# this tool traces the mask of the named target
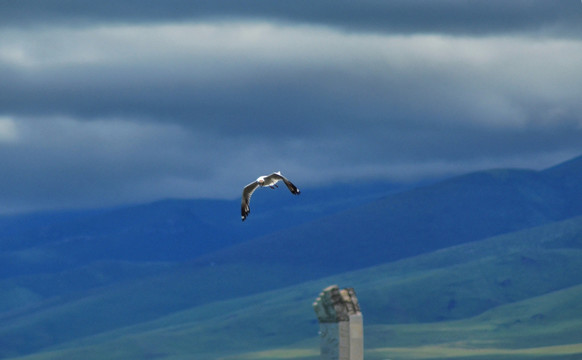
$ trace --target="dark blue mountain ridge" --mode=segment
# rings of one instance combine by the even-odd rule
[[[104,210],[57,210],[55,211],[44,211],[36,212],[0,215],[0,251],[4,251],[15,250],[21,248],[25,248],[45,241],[47,237],[47,230],[60,224],[65,224],[77,221],[85,217],[89,217],[100,213]]]
[[[320,262],[319,257],[322,250],[329,259],[323,267],[329,271],[334,271],[330,264],[339,264],[342,271],[402,258],[444,247],[562,219],[582,213],[582,201],[572,201],[581,197],[580,183],[582,156],[543,171],[502,169],[478,172],[399,192],[397,184],[375,184],[339,185],[313,189],[303,189],[301,197],[290,197],[284,189],[257,191],[253,197],[251,218],[241,225],[239,215],[239,200],[162,200],[147,204],[100,210],[59,212],[0,217],[0,260],[4,264],[0,276],[71,269],[95,261],[183,261],[200,257],[196,263],[236,262],[241,259],[248,261]]]
[[[346,271],[388,262],[428,252],[509,232],[536,226],[582,214],[582,203],[572,200],[580,197],[582,183],[569,180],[579,177],[582,158],[577,158],[554,168],[542,171],[514,169],[501,169],[482,171],[456,177],[433,184],[386,196],[382,199],[292,228],[239,244],[199,258],[194,262],[200,266],[211,263],[218,264],[254,263],[291,264],[313,268],[323,275]]]
[[[567,206],[571,208],[571,213],[579,212],[582,207],[582,192],[580,189],[582,182],[582,156],[581,156],[557,165],[548,169],[543,172],[545,176],[546,176],[554,182],[560,183],[565,196],[569,197]]]
[[[304,189],[300,201],[291,197],[285,189],[257,191],[253,197],[253,222],[240,223],[240,200],[182,199],[169,199],[145,204],[105,209],[0,216],[0,260],[3,265],[0,271],[0,277],[67,270],[96,261],[183,261],[266,234],[309,221],[313,219],[370,201],[403,187],[397,184],[371,183],[361,190],[351,185],[337,185],[319,190]]]
[[[239,214],[239,200],[164,200],[146,204],[108,209],[30,214],[0,217],[0,277],[68,270],[97,261],[184,261],[197,258],[197,264],[252,262],[308,263],[330,273],[336,270],[344,271],[402,258],[452,245],[567,218],[582,213],[580,184],[582,156],[543,171],[502,169],[478,172],[399,192],[396,184],[377,184],[338,185],[315,189],[303,189],[301,197],[292,197],[283,189],[257,191],[253,197],[251,218],[241,225]]]

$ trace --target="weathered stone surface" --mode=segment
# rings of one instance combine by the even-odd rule
[[[321,350],[321,360],[363,360],[363,320],[358,301],[355,292],[353,288],[341,289],[335,284],[324,289],[319,295],[313,305],[315,312],[320,324]]]

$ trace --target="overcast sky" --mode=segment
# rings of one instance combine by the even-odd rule
[[[280,170],[302,187],[317,187],[327,181],[415,181],[489,168],[510,167],[541,169],[582,154],[582,3],[578,0],[546,1],[432,1],[219,1],[197,2],[176,0],[84,1],[20,0],[0,3],[0,212],[126,204],[171,197],[237,198],[243,186],[263,173]]]

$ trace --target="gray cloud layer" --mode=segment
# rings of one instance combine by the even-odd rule
[[[579,29],[582,6],[579,2],[515,1],[370,2],[356,7],[353,2],[290,7],[297,2],[238,3],[208,2],[205,8],[185,10],[190,2],[114,2],[100,2],[56,10],[56,2],[19,1],[19,9],[3,2],[0,36],[0,156],[5,172],[0,181],[0,211],[59,207],[90,206],[150,200],[162,197],[237,197],[241,186],[265,171],[282,170],[306,185],[317,185],[330,176],[344,181],[369,179],[412,180],[498,166],[544,167],[582,153],[581,136],[582,41],[572,35]]]
[[[396,33],[409,33],[494,34],[513,32],[547,32],[567,34],[577,37],[582,29],[579,12],[580,2],[573,0],[557,0],[553,1],[539,0],[413,0],[372,1],[328,0],[314,2],[307,0],[285,1],[269,1],[222,0],[199,2],[183,0],[127,0],[122,2],[109,0],[82,3],[58,0],[21,0],[1,4],[0,23],[7,25],[33,25],[49,23],[80,25],[91,23],[135,23],[200,21],[232,19],[265,19],[269,21],[327,25],[350,30],[378,31]]]

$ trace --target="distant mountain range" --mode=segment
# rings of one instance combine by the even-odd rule
[[[582,214],[582,181],[578,182],[568,179],[579,179],[582,172],[582,157],[544,171],[502,169],[479,172],[457,177],[430,185],[389,195],[376,201],[282,231],[251,240],[198,258],[195,263],[233,264],[243,262],[281,264],[302,264],[324,275],[375,265],[501,234],[565,219]]]
[[[103,359],[147,359],[141,348],[131,351],[130,339],[143,339],[163,350],[156,358],[179,356],[158,340],[152,340],[150,333],[163,334],[162,339],[186,343],[186,333],[198,339],[198,345],[182,345],[187,351],[204,352],[208,358],[275,347],[302,341],[312,345],[308,340],[317,331],[309,304],[321,289],[332,281],[357,288],[367,324],[375,325],[373,347],[382,348],[383,329],[393,332],[395,324],[416,324],[467,319],[541,296],[564,302],[560,294],[582,284],[582,156],[544,171],[501,169],[478,172],[408,189],[393,184],[345,185],[304,192],[298,199],[280,190],[253,196],[253,210],[247,222],[240,224],[238,200],[170,200],[121,208],[5,216],[0,218],[0,359],[15,359],[21,355],[39,352],[37,359],[71,359],[92,348]],[[236,338],[237,325],[254,313],[253,332],[238,335],[245,341],[235,342],[213,352],[212,347],[222,332]],[[295,324],[285,329],[272,325],[279,317]],[[115,356],[112,349],[125,339],[124,354]],[[547,317],[552,307],[546,303],[544,312],[527,316]],[[280,301],[267,306],[263,301],[271,295]],[[496,311],[491,321],[502,321]],[[168,330],[183,327],[183,334]],[[261,336],[262,343],[248,337]]]
[[[0,216],[0,260],[4,265],[0,270],[0,278],[25,274],[64,271],[96,261],[159,261],[168,262],[183,261],[263,235],[309,221],[313,219],[367,202],[380,196],[403,188],[395,184],[369,184],[361,190],[349,184],[312,191],[304,190],[300,200],[289,197],[285,191],[256,192],[253,198],[253,212],[249,221],[242,224],[240,220],[240,200],[163,200],[147,204],[107,209],[76,211],[48,212],[7,216]]]

